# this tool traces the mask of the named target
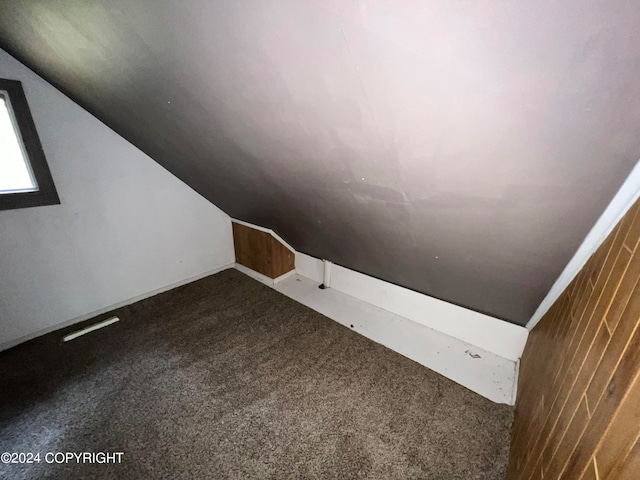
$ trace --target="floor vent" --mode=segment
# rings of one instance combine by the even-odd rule
[[[106,320],[93,325],[63,337],[63,342],[67,342],[86,334],[118,322],[120,319],[117,317],[113,317]]]

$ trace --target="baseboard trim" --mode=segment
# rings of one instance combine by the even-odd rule
[[[296,270],[294,269],[274,279],[272,283],[277,284],[283,281],[296,274]]]
[[[425,295],[355,271],[334,263],[332,270],[331,288],[394,314],[425,326],[491,353],[515,362],[521,357],[528,337],[528,332],[526,328]],[[322,284],[324,273],[323,260],[296,251],[285,242],[270,229],[234,219],[236,223],[268,233],[288,247],[295,254],[295,273]],[[288,277],[273,279],[236,263],[235,268],[264,284],[272,287]]]
[[[258,281],[264,284],[269,286],[273,286],[282,281],[296,274],[296,269],[292,270],[274,279],[265,275],[255,271],[243,265],[236,262],[233,267],[237,270]]]
[[[514,405],[516,397],[519,361],[528,337],[527,329],[363,274],[338,265],[333,265],[330,289],[320,290],[316,287],[323,282],[324,270],[323,260],[292,250],[295,255],[295,270],[275,280],[236,263],[237,270],[348,327],[355,329],[363,335],[455,381],[495,402]],[[269,233],[281,241],[271,230],[242,222],[245,226]]]
[[[517,397],[519,379],[519,375],[521,359],[518,359],[515,364],[514,383],[513,387],[511,405],[515,405]]]
[[[528,337],[528,330],[521,326],[516,325],[455,305],[434,298],[334,264],[332,268],[331,281],[331,288],[377,307],[413,321],[514,362],[521,356]],[[296,271],[301,275],[319,283],[323,282],[323,261],[317,258],[296,252]]]
[[[299,303],[320,313],[349,329],[391,349],[404,356],[497,403],[513,404],[515,400],[515,376],[516,362],[501,357],[378,307],[332,288],[320,289],[319,283],[301,275],[297,274],[271,287]]]
[[[66,321],[62,322],[10,341],[0,344],[0,352],[8,349],[35,338],[70,326],[90,319],[108,312],[137,302],[193,282],[228,269],[234,267],[235,263],[230,263],[174,283],[108,306],[76,317]]]
[[[236,262],[234,265],[234,268],[241,272],[262,283],[269,286],[274,286],[274,279],[271,278]]]

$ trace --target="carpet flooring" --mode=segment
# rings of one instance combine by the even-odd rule
[[[0,479],[273,479],[306,478],[349,479],[504,479],[513,413],[510,406],[498,405],[295,302],[233,269],[226,271],[84,322],[88,325],[117,314],[122,321],[64,344],[61,339],[79,326],[54,332],[0,353],[0,452],[40,452],[40,464],[0,464]],[[120,463],[46,463],[47,452],[123,452]]]

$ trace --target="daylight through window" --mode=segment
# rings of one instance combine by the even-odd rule
[[[59,204],[60,202],[36,129],[22,85],[20,81],[5,79],[0,79],[0,210],[36,207]]]
[[[6,92],[0,92],[0,193],[26,192],[35,191],[38,189],[31,170],[17,126],[16,122],[11,109]]]

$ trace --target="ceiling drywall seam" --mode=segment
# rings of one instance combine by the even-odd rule
[[[532,330],[582,268],[590,257],[606,238],[624,215],[640,196],[640,161],[638,161],[629,175],[603,213],[594,225],[574,255],[539,306],[532,317],[526,325],[527,330]]]

